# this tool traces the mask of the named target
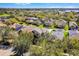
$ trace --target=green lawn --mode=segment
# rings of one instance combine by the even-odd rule
[[[8,14],[0,14],[0,17],[7,16],[11,16]]]

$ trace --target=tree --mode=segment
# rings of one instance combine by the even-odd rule
[[[69,27],[67,23],[64,28],[65,32],[64,30],[64,37],[66,38],[68,36],[69,32],[68,33]]]

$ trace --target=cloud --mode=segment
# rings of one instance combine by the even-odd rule
[[[21,5],[26,6],[24,5],[32,4],[30,3],[16,3],[16,5]]]

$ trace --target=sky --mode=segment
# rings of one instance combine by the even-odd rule
[[[79,8],[79,3],[0,3],[0,8]]]

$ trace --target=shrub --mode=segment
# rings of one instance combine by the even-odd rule
[[[43,24],[38,26],[40,27],[38,28],[44,28]]]
[[[18,32],[14,31],[12,31],[8,33],[8,42],[11,44],[13,44],[13,42],[18,36]]]
[[[1,44],[7,44],[5,45],[9,44],[8,39],[9,41],[9,35],[8,34],[13,30],[11,28],[7,27],[3,29],[2,32],[2,41],[3,43]]]
[[[55,29],[54,25],[53,23],[50,27],[50,29]]]
[[[19,36],[16,40],[15,38],[14,45],[13,46],[15,47],[14,52],[15,50],[15,55],[23,55],[23,53],[27,52],[29,48],[32,43],[33,38],[33,34],[30,32],[24,32],[26,33],[21,32],[20,31]]]
[[[35,56],[43,56],[45,52],[45,49],[44,51],[43,47],[35,45],[32,45],[30,48],[29,53],[30,51],[30,55]]]
[[[34,44],[31,48],[30,46],[30,53],[31,55],[42,56],[48,56],[57,55],[55,56],[63,55],[64,54],[61,43],[61,40],[56,40],[52,41],[54,40],[48,41],[52,38],[50,38],[50,34],[45,33],[43,34],[42,35],[39,39],[39,40],[35,46]]]
[[[79,55],[79,52],[78,49],[79,49],[79,40],[76,39],[68,39],[68,37],[63,39],[63,40],[58,40],[58,39],[57,40],[55,39],[55,40],[51,40],[51,41],[49,41],[50,38],[48,38],[49,37],[49,35],[46,35],[46,33],[44,34],[39,38],[39,40],[37,44],[31,47],[30,47],[30,53],[31,53],[31,55],[36,55],[36,56],[64,56],[65,55],[65,56],[68,56],[68,55]],[[77,52],[78,51],[78,52]]]
[[[70,49],[69,52],[69,54],[75,56],[79,56],[79,50],[77,49]]]
[[[31,47],[30,48],[30,54],[32,55],[41,56],[46,55],[46,50],[47,38],[49,36],[46,37],[47,32],[46,34],[42,34],[39,38],[36,45],[34,45]]]
[[[70,42],[70,43],[73,47],[75,49],[79,49],[79,40],[75,39],[71,39]]]

